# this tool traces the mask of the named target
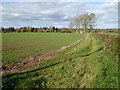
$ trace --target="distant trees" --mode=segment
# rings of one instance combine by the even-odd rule
[[[52,27],[51,25],[48,29],[48,27],[42,27],[38,28],[34,27],[28,27],[30,26],[26,27],[22,27],[18,28],[11,27],[7,28],[1,27],[0,31],[1,29],[0,33],[1,32],[5,33],[10,32],[8,33],[13,32],[19,32],[17,33],[24,32],[57,32],[66,33],[70,33],[74,32],[81,33],[81,32],[83,29],[84,28],[79,28],[75,29],[77,28],[72,28],[70,29],[66,27],[58,28],[53,27],[55,26]],[[114,28],[115,29],[106,28],[108,29],[92,29],[92,32],[102,32],[100,31],[105,32],[113,33],[112,32],[118,33],[118,29]],[[88,27],[90,28],[86,28],[89,30],[87,31],[91,31],[88,29],[91,28],[91,26]]]
[[[63,27],[59,30],[61,30],[61,33],[71,33],[71,32],[68,28],[64,27]]]
[[[56,32],[56,28],[54,26],[50,26],[49,29],[50,32]]]
[[[5,33],[6,32],[19,32],[17,33],[22,32],[60,32],[60,29],[53,27],[55,26],[50,26],[49,28],[47,27],[42,27],[38,28],[27,26],[29,27],[24,27],[16,28],[16,29],[13,27],[5,28],[1,27],[1,31]]]
[[[1,27],[3,33],[4,32],[15,32],[15,28],[13,27],[5,28]]]
[[[73,19],[70,23],[69,26],[71,28],[76,28],[76,30],[81,28],[80,27],[82,27],[82,29],[86,31],[87,30],[91,31],[95,25],[96,18],[94,17],[97,16],[93,13],[85,13],[87,14],[83,14],[74,18]]]
[[[2,26],[0,30],[1,32],[5,32],[3,31],[5,30]]]

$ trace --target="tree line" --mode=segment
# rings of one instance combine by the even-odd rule
[[[57,28],[53,26],[47,27],[42,27],[38,28],[34,27],[27,26],[29,27],[22,27],[18,28],[10,27],[7,28],[1,27],[1,29],[3,33],[12,32],[19,32],[17,33],[22,32],[58,32],[67,33],[71,33],[71,32],[68,28],[64,27],[60,28]]]
[[[78,29],[74,28],[72,30],[69,28],[64,27],[60,28],[58,28],[52,27],[54,28],[42,27],[43,28],[39,27],[41,28],[29,27],[24,27],[16,28],[12,27],[6,28],[1,27],[1,31],[4,33],[16,32],[20,33],[21,32],[55,32],[68,33],[80,33],[80,31],[83,31],[83,28],[76,28]],[[103,31],[106,32],[112,32],[110,33],[114,32],[118,33],[118,29],[112,29],[109,28],[105,29],[93,29],[91,30],[87,29],[86,32],[97,32],[95,33]]]

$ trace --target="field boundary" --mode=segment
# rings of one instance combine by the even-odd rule
[[[34,71],[41,70],[54,66],[64,62],[66,62],[66,60],[65,60],[55,63],[42,67],[38,69],[33,70],[32,73]],[[104,48],[102,47],[98,48],[98,49],[93,51],[90,53],[85,54],[80,56],[81,57],[85,57],[90,55],[96,52],[98,52],[102,50]],[[30,72],[32,71],[27,71]],[[68,59],[68,61],[69,61],[69,60]]]

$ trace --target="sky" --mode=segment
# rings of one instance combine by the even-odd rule
[[[2,22],[0,22],[3,27],[11,27],[9,26],[18,27],[28,26],[37,27],[48,27],[52,26],[59,27],[68,27],[69,24],[73,18],[82,14],[87,13],[95,13],[96,17],[96,23],[95,28],[118,28],[118,0],[111,0],[113,1],[105,0],[66,0],[44,0],[44,3],[43,0],[18,0],[2,0],[2,1],[0,4],[0,16],[1,14],[0,21]]]

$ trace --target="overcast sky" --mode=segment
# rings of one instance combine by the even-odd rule
[[[65,0],[67,1],[61,0],[56,0],[58,1],[52,0],[52,2],[45,0],[43,3],[43,0],[26,0],[26,3],[25,0],[18,0],[20,1],[14,0],[2,0],[0,7],[2,19],[2,26],[4,27],[8,27],[12,26],[16,27],[27,26],[42,27],[46,26],[48,27],[52,25],[56,27],[68,27],[68,25],[73,18],[81,14],[88,13],[95,13],[96,15],[97,20],[96,23],[96,28],[117,28],[118,26],[118,0],[112,0],[111,2],[107,0],[86,0],[82,1],[84,0]]]

